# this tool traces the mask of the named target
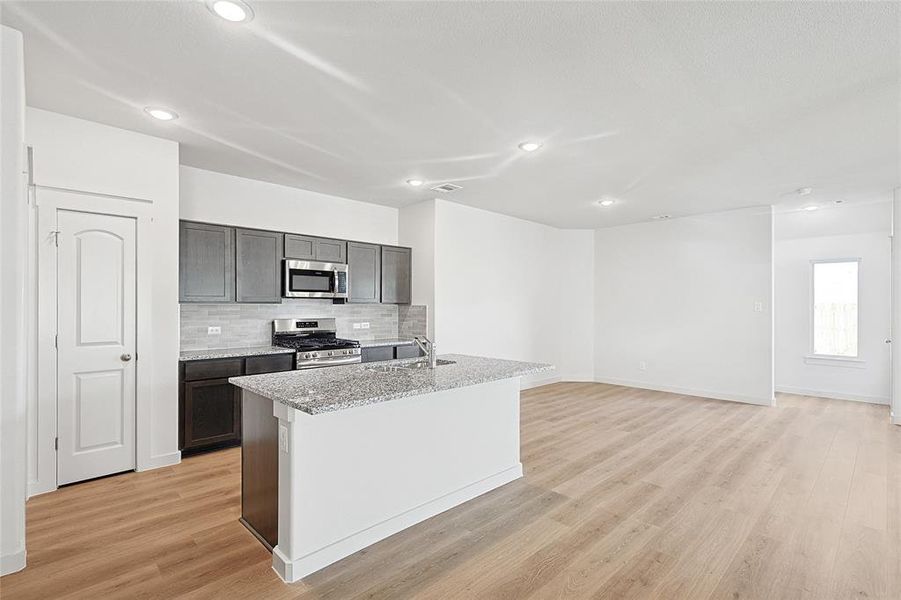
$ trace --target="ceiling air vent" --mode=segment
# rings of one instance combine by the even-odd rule
[[[462,186],[457,185],[452,183],[445,183],[440,185],[430,188],[431,190],[436,192],[447,193],[462,189]]]

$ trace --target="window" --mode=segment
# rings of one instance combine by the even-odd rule
[[[858,354],[858,260],[837,260],[813,262],[813,354],[819,355],[856,358]]]

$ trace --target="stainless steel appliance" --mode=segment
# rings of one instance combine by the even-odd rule
[[[347,298],[348,268],[347,264],[285,259],[284,263],[283,288],[283,297],[322,298]]]
[[[273,321],[272,345],[296,349],[296,369],[304,369],[358,363],[362,361],[359,341],[337,338],[335,318],[322,318],[320,319],[277,319]]]

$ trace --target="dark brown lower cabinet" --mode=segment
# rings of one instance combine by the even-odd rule
[[[228,383],[228,377],[292,370],[294,366],[294,352],[280,354],[191,361],[180,362],[179,373],[179,404],[180,408],[179,445],[183,453],[188,454],[242,444],[242,411],[240,390]]]
[[[397,359],[412,358],[423,356],[419,347],[415,345],[381,346],[363,348],[361,354],[361,361],[365,363],[370,362],[385,361]]]
[[[378,347],[362,348],[361,353],[361,363],[371,362],[393,360],[394,358],[394,346],[384,346],[382,347]]]
[[[241,522],[271,551],[278,541],[278,421],[273,415],[273,401],[254,395],[242,399],[243,415],[242,465],[242,511]]]
[[[418,346],[414,344],[415,345],[397,346],[395,352],[395,358],[400,359],[410,358],[414,358],[422,356],[422,352]]]
[[[207,380],[184,382],[183,403],[183,450],[199,449],[214,446],[223,446],[231,444],[239,444],[241,440],[241,413],[239,389],[229,383],[227,379],[212,379]]]

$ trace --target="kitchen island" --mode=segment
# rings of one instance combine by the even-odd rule
[[[273,567],[285,582],[293,582],[397,532],[522,476],[519,443],[519,377],[552,369],[551,365],[460,355],[444,355],[433,370],[421,359],[361,364],[230,378],[230,382],[243,390],[242,521],[273,552]]]

